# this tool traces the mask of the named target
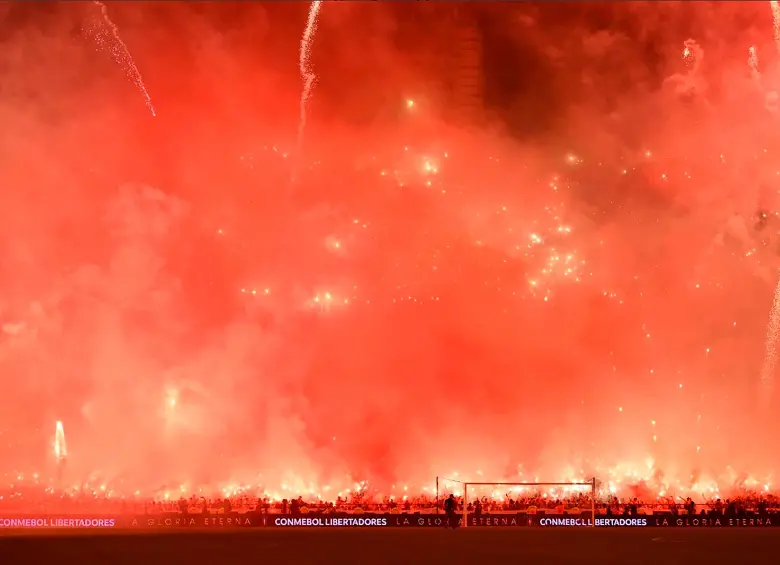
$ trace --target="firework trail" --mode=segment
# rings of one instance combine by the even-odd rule
[[[765,343],[765,359],[761,374],[761,383],[764,391],[768,393],[772,391],[777,361],[777,343],[780,336],[780,280],[778,280],[774,295],[773,303],[770,314]]]
[[[57,460],[59,462],[67,457],[67,449],[65,441],[64,427],[61,421],[57,421],[55,429],[54,450],[55,457]]]
[[[748,64],[749,67],[753,73],[758,73],[758,61],[757,57],[756,46],[754,45],[749,47],[749,51]]]
[[[780,3],[777,1],[770,1],[770,7],[772,12],[773,20],[773,35],[776,48],[779,54],[780,52]]]
[[[761,384],[764,392],[771,393],[774,382],[774,378],[777,362],[777,343],[780,336],[780,280],[778,280],[774,295],[773,303],[770,314],[765,342],[765,356],[761,374]],[[773,33],[776,49],[780,54],[780,4],[776,1],[770,1],[770,6],[773,18]],[[757,75],[757,59],[753,59],[755,52],[751,47],[751,57],[749,61],[751,68]]]
[[[126,45],[120,37],[118,28],[109,17],[107,6],[101,2],[95,0],[93,3],[100,7],[105,26],[100,26],[100,29],[95,30],[91,30],[95,40],[101,49],[109,51],[115,60],[124,70],[126,74],[133,84],[140,90],[144,97],[146,106],[149,110],[152,116],[156,116],[156,111],[152,105],[150,96],[146,88],[144,81]],[[106,35],[105,28],[111,31],[111,36]]]
[[[313,40],[317,30],[318,20],[322,1],[313,1],[310,6],[306,25],[301,39],[299,55],[299,70],[303,84],[303,88],[300,101],[300,114],[297,143],[299,154],[301,148],[304,130],[306,125],[307,111],[308,103],[311,97],[313,87],[316,80],[316,75],[312,68],[310,59]]]
[[[751,76],[755,85],[759,90],[763,90],[761,82],[761,75],[758,69],[758,61],[756,47],[755,45],[749,47],[749,55],[747,63],[751,71]]]

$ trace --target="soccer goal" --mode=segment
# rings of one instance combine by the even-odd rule
[[[590,494],[589,504],[591,512],[591,525],[595,527],[596,521],[596,498],[597,480],[594,478],[586,482],[479,482],[457,481],[450,479],[444,479],[449,482],[454,482],[462,487],[463,506],[462,513],[463,518],[461,526],[468,527],[468,506],[470,501],[485,498],[497,502],[505,498],[512,497],[516,499],[531,496],[538,496],[544,498],[562,499],[581,494]],[[437,476],[437,500],[440,480]]]

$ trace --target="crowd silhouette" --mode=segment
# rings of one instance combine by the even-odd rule
[[[251,513],[296,515],[349,513],[431,514],[444,513],[444,502],[450,493],[440,493],[438,497],[425,495],[396,498],[384,497],[380,500],[360,492],[338,497],[334,501],[306,498],[302,496],[280,499],[244,494],[211,497],[199,496],[154,499],[137,496],[126,497],[110,495],[102,492],[81,491],[76,494],[57,493],[50,489],[17,489],[0,493],[0,512],[7,514],[38,514],[61,515],[107,514],[150,515],[174,513],[179,514],[240,514]],[[739,516],[780,512],[780,498],[770,494],[746,492],[742,495],[701,501],[678,497],[658,497],[650,501],[609,495],[596,500],[596,514],[604,516],[630,516],[668,514],[674,516]],[[540,493],[521,497],[512,497],[509,493],[499,500],[496,496],[473,498],[466,502],[466,513],[477,515],[526,513],[531,514],[576,515],[591,512],[594,503],[590,494],[579,494],[560,498]],[[458,512],[463,513],[463,497],[455,496]]]

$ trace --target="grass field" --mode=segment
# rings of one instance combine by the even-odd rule
[[[51,563],[64,560],[78,564],[131,565],[183,564],[239,565],[246,563],[305,565],[322,565],[327,563],[381,565],[508,564],[537,563],[547,565],[611,565],[656,564],[660,565],[737,564],[752,561],[758,565],[776,563],[780,557],[780,528],[752,529],[555,529],[492,529],[476,528],[455,531],[439,529],[388,529],[377,530],[335,529],[248,529],[237,531],[187,531],[158,533],[142,532],[122,533],[112,532],[76,534],[62,531],[52,536],[32,533],[16,535],[8,530],[0,540],[0,563]]]

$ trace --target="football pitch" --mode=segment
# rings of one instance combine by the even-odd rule
[[[64,559],[77,564],[148,565],[179,563],[188,565],[254,563],[308,565],[322,565],[326,563],[380,565],[494,564],[597,565],[620,564],[690,565],[694,563],[721,564],[775,562],[780,540],[780,528],[752,529],[689,528],[599,529],[498,529],[474,528],[454,531],[441,529],[301,529],[249,529],[229,532],[212,530],[169,532],[58,532],[54,535],[5,531],[0,539],[0,555],[3,563],[54,563]]]

